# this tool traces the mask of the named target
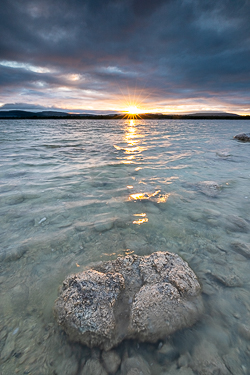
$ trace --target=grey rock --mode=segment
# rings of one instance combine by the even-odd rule
[[[167,373],[160,374],[163,375],[194,375],[194,373],[190,367],[186,367],[176,368],[176,367],[174,364],[168,371]]]
[[[221,187],[217,182],[213,181],[202,181],[197,184],[197,187],[200,192],[209,197],[217,197],[221,189]]]
[[[157,350],[157,358],[159,363],[163,365],[170,363],[175,360],[179,357],[179,353],[177,349],[169,343],[165,343],[161,348]]]
[[[250,326],[245,324],[239,324],[238,329],[239,334],[245,339],[250,341]]]
[[[219,355],[218,356],[218,351],[216,347],[210,342],[204,340],[196,346],[193,353],[192,358],[192,362],[190,366],[194,372],[200,375],[216,375],[214,374],[223,375],[229,375],[230,373],[226,367],[223,361]]]
[[[230,156],[230,153],[226,151],[219,151],[221,152],[216,152],[216,155],[220,157],[225,158]]]
[[[244,284],[243,283],[239,276],[235,274],[232,270],[222,269],[223,268],[218,269],[214,268],[214,269],[211,273],[211,274],[215,280],[216,280],[222,284],[227,287],[240,287]]]
[[[228,354],[223,356],[223,360],[227,368],[230,372],[231,374],[244,375],[245,373],[243,370],[241,365],[242,365],[241,361],[235,350],[231,350]]]
[[[235,134],[234,139],[239,140],[243,142],[250,142],[250,133],[241,133],[236,135]]]
[[[21,258],[28,250],[28,246],[26,245],[20,245],[15,248],[11,248],[5,251],[5,256],[4,260],[7,261],[15,261]]]
[[[86,363],[81,373],[81,375],[108,375],[108,374],[101,364],[98,359],[89,359]]]
[[[228,215],[227,217],[227,221],[226,226],[228,230],[236,232],[243,232],[247,233],[248,232],[250,228],[248,222],[245,220],[235,215]]]
[[[104,366],[108,373],[112,375],[116,373],[121,363],[121,359],[117,352],[113,350],[109,350],[111,351],[103,351],[102,354],[102,358]]]
[[[103,220],[105,221],[101,221],[94,223],[94,229],[99,232],[102,232],[107,231],[111,229],[112,229],[112,228],[114,224],[113,220]]]
[[[73,356],[66,358],[61,360],[59,364],[56,367],[56,373],[62,375],[76,375],[78,370],[78,363],[75,357]]]
[[[242,255],[246,258],[250,258],[250,244],[246,244],[238,242],[233,242],[231,245],[233,249],[233,250]]]
[[[151,375],[151,372],[148,364],[140,355],[125,359],[122,363],[121,368],[121,375]]]
[[[167,252],[157,252],[147,256],[142,257],[135,255],[129,255],[125,257],[120,257],[113,261],[103,262],[93,265],[91,269],[78,274],[67,277],[62,286],[59,297],[56,301],[54,310],[58,322],[64,329],[72,341],[76,341],[91,347],[96,346],[108,351],[125,339],[136,339],[140,341],[155,342],[166,337],[176,331],[192,325],[196,322],[203,308],[202,301],[200,294],[201,289],[197,278],[186,262],[181,259],[178,255]]]
[[[2,362],[4,362],[8,360],[14,352],[15,348],[15,343],[16,335],[13,335],[13,332],[10,332],[7,337],[2,351],[1,353],[1,357],[0,358]]]

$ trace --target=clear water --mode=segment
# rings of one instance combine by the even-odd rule
[[[68,274],[78,272],[92,262],[111,259],[130,253],[142,255],[163,249],[177,253],[187,261],[198,276],[203,288],[205,311],[201,319],[195,326],[168,339],[177,354],[171,359],[162,358],[159,348],[165,343],[150,345],[131,342],[122,344],[118,349],[123,356],[125,351],[142,355],[148,362],[152,374],[165,374],[171,366],[176,366],[177,375],[184,359],[190,364],[198,354],[197,347],[205,340],[206,347],[212,345],[220,359],[230,368],[227,358],[234,358],[237,374],[250,374],[250,285],[249,258],[232,244],[236,242],[250,246],[250,143],[240,143],[233,139],[234,134],[249,131],[250,121],[177,121],[122,120],[116,121],[59,120],[51,121],[8,120],[0,122],[0,302],[0,374],[80,374],[83,363],[91,354],[88,349],[71,343],[57,326],[53,316],[53,305],[60,285]],[[201,181],[215,181],[218,185],[214,188],[201,185]]]

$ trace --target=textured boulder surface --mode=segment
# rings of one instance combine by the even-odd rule
[[[125,339],[136,339],[140,341],[154,342],[167,336],[178,330],[193,325],[202,311],[202,302],[200,294],[201,288],[196,276],[185,261],[181,259],[178,255],[167,252],[156,252],[148,256],[129,255],[125,257],[120,257],[113,261],[102,262],[83,272],[67,277],[63,283],[59,297],[55,302],[54,310],[58,322],[64,329],[72,341],[79,342],[90,347],[99,347],[107,351]]]
[[[234,136],[235,139],[245,142],[250,142],[250,133],[240,133],[242,134],[238,134]]]

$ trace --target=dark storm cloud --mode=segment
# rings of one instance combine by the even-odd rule
[[[177,98],[218,95],[234,92],[244,97],[249,95],[250,81],[250,1],[244,0],[128,0],[2,0],[0,6],[0,59],[5,65],[1,66],[0,84],[3,89],[21,87],[32,90],[41,87],[56,87],[65,86],[82,90],[90,90],[105,91],[110,94],[119,92],[120,88],[136,86],[148,91],[162,99],[173,97]],[[47,68],[47,71],[35,71],[31,66]],[[74,80],[69,78],[69,74],[79,74],[78,79]],[[8,66],[9,61],[27,65]]]

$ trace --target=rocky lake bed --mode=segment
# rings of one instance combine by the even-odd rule
[[[2,157],[0,193],[0,374],[103,375],[179,375],[250,374],[250,275],[249,271],[250,251],[250,152],[249,143],[235,140],[234,135],[246,132],[248,121],[171,121],[166,124],[159,121],[116,121],[112,122],[68,121],[53,122],[53,134],[47,121],[10,121],[1,123]],[[96,329],[106,323],[103,337]],[[84,339],[77,332],[86,332],[86,325],[90,328]],[[97,149],[96,144],[101,138],[101,147]],[[86,303],[85,317],[81,308]],[[65,311],[76,314],[68,317]],[[97,303],[100,294],[103,302]],[[8,135],[4,129],[8,125]]]

